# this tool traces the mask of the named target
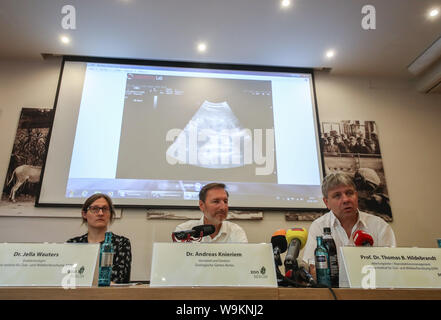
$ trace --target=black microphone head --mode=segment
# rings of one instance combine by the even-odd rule
[[[179,231],[177,232],[173,232],[172,235],[178,240],[183,240],[187,239],[188,236],[188,232],[184,231]]]
[[[271,241],[273,248],[279,248],[280,252],[280,253],[284,253],[287,249],[286,231],[283,229],[279,229],[281,230],[277,230],[273,235],[271,239]]]
[[[206,225],[201,225],[193,227],[192,230],[193,230],[197,233],[196,235],[198,238],[202,231],[202,237],[205,236],[207,236],[212,234],[215,232],[215,228],[214,225],[208,224]]]

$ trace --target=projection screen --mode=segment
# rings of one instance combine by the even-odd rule
[[[64,57],[55,104],[55,114],[37,206],[78,205],[95,192],[108,193],[119,207],[194,207],[198,205],[198,193],[202,186],[211,182],[225,182],[230,195],[229,202],[231,208],[317,209],[324,208],[321,200],[320,183],[323,173],[319,142],[317,111],[314,92],[313,73],[309,70],[263,66],[210,64],[178,62],[100,59],[80,57]]]

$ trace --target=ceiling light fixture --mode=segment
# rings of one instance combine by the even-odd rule
[[[206,44],[204,43],[199,43],[197,47],[197,50],[202,53],[203,52],[205,52],[207,48]]]
[[[429,11],[429,17],[434,17],[438,15],[439,13],[439,9],[435,8],[436,9],[433,9]]]
[[[284,8],[286,8],[290,6],[291,2],[290,0],[282,0],[281,2],[281,6]]]
[[[66,36],[61,36],[60,39],[61,42],[65,44],[71,43],[70,42],[70,38]]]
[[[329,58],[333,58],[335,55],[335,51],[333,50],[328,50],[326,53],[326,57]]]

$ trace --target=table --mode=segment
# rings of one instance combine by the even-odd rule
[[[0,300],[334,300],[331,292],[325,288],[270,288],[238,287],[179,287],[153,288],[148,285],[142,285],[107,287],[93,287],[70,289],[64,289],[60,287],[0,287]],[[335,288],[333,290],[338,300],[441,300],[441,289],[366,289]]]

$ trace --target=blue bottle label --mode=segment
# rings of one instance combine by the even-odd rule
[[[113,263],[113,253],[109,252],[103,252],[101,255],[101,262],[100,266],[103,267],[111,267]]]
[[[327,257],[325,256],[316,256],[316,269],[326,269],[328,268],[328,264]]]

